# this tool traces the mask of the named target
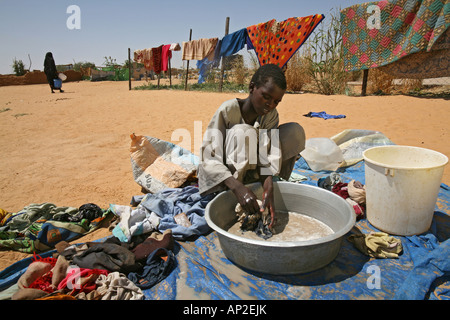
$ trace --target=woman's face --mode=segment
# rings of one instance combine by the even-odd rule
[[[261,116],[266,114],[276,108],[281,101],[284,95],[285,91],[277,86],[271,78],[266,83],[257,88],[252,82],[250,85],[251,102],[256,113]]]

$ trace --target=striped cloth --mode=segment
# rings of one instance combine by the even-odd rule
[[[450,23],[450,2],[443,0],[384,0],[377,2],[369,2],[348,7],[341,11],[341,28],[343,43],[344,67],[346,71],[353,71],[383,66],[396,61],[401,58],[420,51],[430,51],[440,36],[444,34]]]

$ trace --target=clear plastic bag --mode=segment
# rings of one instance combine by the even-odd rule
[[[305,160],[309,166],[313,171],[334,171],[338,169],[344,161],[342,152],[338,145],[332,140],[328,138],[311,138],[306,141],[304,150],[300,154]]]
[[[383,134],[377,131],[357,129],[347,129],[336,135],[330,138],[338,145],[342,152],[344,161],[340,167],[345,167],[353,165],[362,160],[363,160],[363,152],[367,149],[378,146],[393,145],[395,144]]]

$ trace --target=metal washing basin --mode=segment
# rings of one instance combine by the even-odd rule
[[[230,233],[226,231],[236,222],[235,208],[237,201],[232,191],[225,191],[216,196],[206,207],[205,216],[208,225],[217,232],[221,248],[228,259],[238,265],[247,269],[264,273],[278,275],[296,274],[309,272],[325,266],[335,259],[340,249],[343,237],[351,230],[355,223],[356,218],[352,207],[341,197],[325,189],[309,185],[286,182],[274,182],[274,197],[276,211],[285,212],[291,211],[307,215],[324,223],[333,229],[334,233],[318,239],[302,241],[286,241],[280,242],[250,239]],[[263,190],[259,183],[249,185],[253,192],[261,199]]]

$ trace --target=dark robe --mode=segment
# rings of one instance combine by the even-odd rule
[[[44,72],[47,76],[47,80],[52,89],[53,87],[54,89],[53,79],[54,79],[58,78],[58,74],[56,68],[55,62],[54,60],[51,52],[48,52],[45,57],[44,64]]]

